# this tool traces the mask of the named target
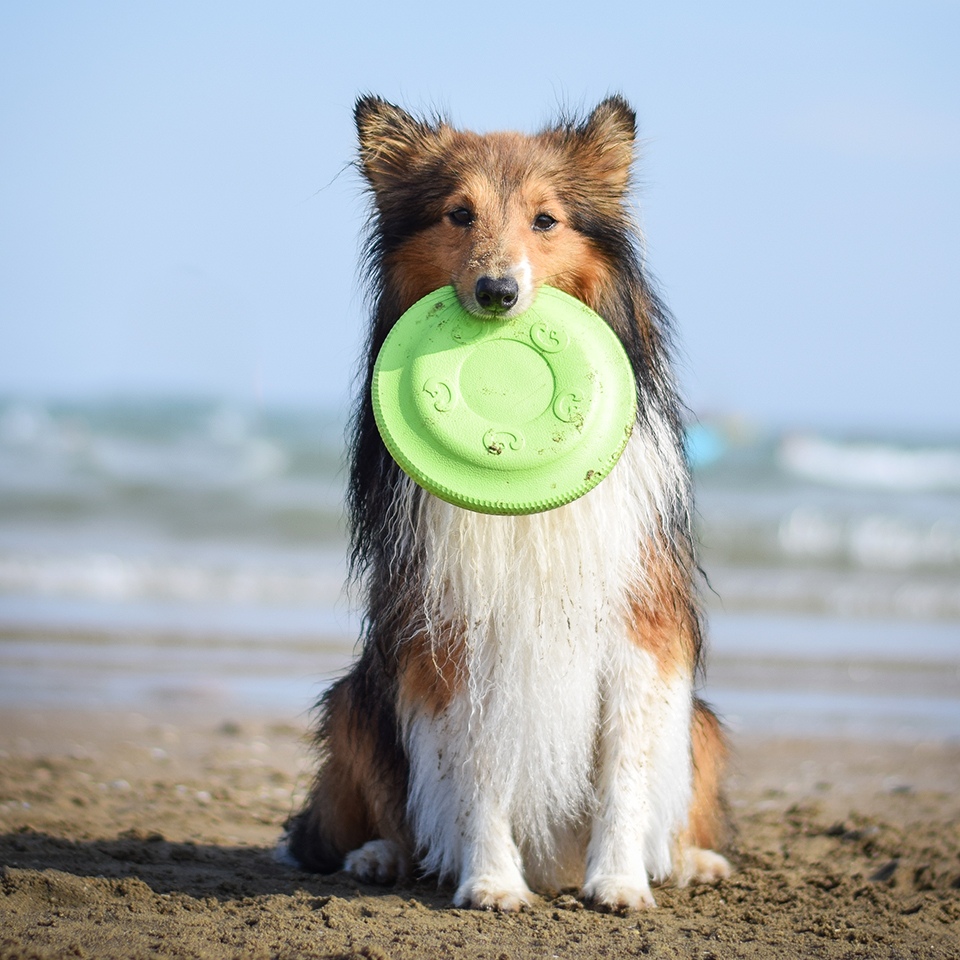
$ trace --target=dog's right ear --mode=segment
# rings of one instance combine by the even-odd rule
[[[441,127],[431,126],[418,120],[402,109],[376,96],[367,95],[359,98],[355,108],[355,118],[358,134],[361,169],[374,191],[378,192],[408,178],[412,164],[437,150],[441,137]]]

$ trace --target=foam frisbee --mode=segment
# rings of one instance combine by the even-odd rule
[[[620,342],[607,323],[583,303],[554,288],[542,287],[533,305],[521,315],[507,320],[477,318],[461,307],[453,287],[443,287],[420,300],[397,320],[377,356],[372,383],[372,402],[376,421],[385,445],[400,467],[425,490],[457,506],[490,514],[528,514],[555,508],[582,496],[607,476],[621,455],[636,419],[636,390],[631,366]]]

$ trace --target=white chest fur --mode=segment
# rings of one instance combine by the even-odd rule
[[[622,666],[630,598],[644,589],[645,545],[656,541],[669,500],[685,493],[683,469],[674,450],[653,432],[638,427],[618,465],[598,487],[575,502],[546,513],[517,517],[487,516],[459,509],[410,487],[411,496],[423,496],[416,535],[425,550],[425,607],[429,622],[461,624],[465,637],[465,684],[448,708],[437,718],[413,709],[403,719],[411,761],[409,813],[425,868],[454,876],[462,870],[462,838],[472,833],[472,818],[493,816],[508,825],[530,876],[566,859],[563,848],[582,848],[580,830],[595,805],[595,764],[602,702],[608,695],[611,665]],[[636,670],[655,672],[653,661],[638,650]]]

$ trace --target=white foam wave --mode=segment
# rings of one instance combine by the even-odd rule
[[[960,517],[955,521],[943,518],[930,521],[898,515],[876,513],[853,517],[842,517],[812,506],[802,506],[795,509],[781,522],[778,532],[779,546],[788,557],[819,561],[839,561],[862,568],[903,570],[927,568],[932,569],[949,569],[960,564]]]
[[[859,618],[949,621],[953,631],[960,620],[960,585],[955,577],[921,577],[888,571],[836,571],[810,567],[793,570],[743,566],[733,567],[714,566],[710,572],[711,587],[723,612],[744,611],[795,612],[859,619]],[[955,639],[960,640],[960,630]]]
[[[794,475],[836,486],[909,492],[960,490],[960,451],[954,448],[932,447],[911,449],[882,443],[853,442],[845,443],[807,435],[794,435],[783,438],[776,454],[780,466]]]
[[[127,557],[102,551],[70,555],[38,554],[0,554],[0,594],[82,598],[100,601],[132,601],[155,600],[182,602],[217,602],[295,606],[335,604],[342,591],[343,574],[339,563],[326,562],[307,569],[267,567],[263,564],[229,564],[190,559]]]
[[[338,466],[339,431],[320,418],[310,420],[307,414],[255,418],[231,407],[202,406],[181,409],[160,404],[129,408],[125,404],[49,408],[36,403],[14,402],[0,405],[0,489],[50,487],[51,480],[66,487],[79,481],[163,488],[230,489],[255,486],[294,474],[326,479]]]
[[[203,444],[187,440],[168,445],[158,445],[125,438],[121,439],[104,437],[90,445],[88,456],[95,468],[114,481],[128,483],[149,483],[161,486],[187,486],[192,488],[237,486],[282,475],[287,465],[287,460],[282,451],[267,440],[251,439],[228,445]]]

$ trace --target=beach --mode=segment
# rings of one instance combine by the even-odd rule
[[[824,957],[955,958],[960,954],[960,744],[875,742],[822,738],[765,739],[737,737],[729,787],[734,834],[727,850],[736,872],[717,886],[658,887],[657,909],[614,916],[585,909],[571,892],[540,901],[520,915],[499,915],[451,908],[451,891],[426,880],[387,888],[363,885],[343,874],[320,878],[274,862],[272,852],[283,822],[304,792],[310,768],[305,726],[288,718],[189,710],[149,715],[137,712],[0,710],[0,853],[3,869],[0,921],[0,957],[395,958],[673,957],[720,958]]]
[[[656,888],[657,909],[621,917],[592,911],[567,890],[513,916],[453,909],[451,890],[426,879],[387,889],[361,885],[344,875],[316,877],[273,861],[283,822],[301,803],[313,769],[309,743],[310,707],[351,660],[361,628],[358,591],[346,585],[342,414],[305,411],[253,412],[212,403],[9,403],[0,410],[0,958],[111,957],[392,958],[689,957],[960,958],[960,440],[755,433],[717,423],[708,456],[693,451],[709,652],[701,691],[725,721],[733,747],[728,783],[732,831],[726,850],[736,872],[718,886]]]

